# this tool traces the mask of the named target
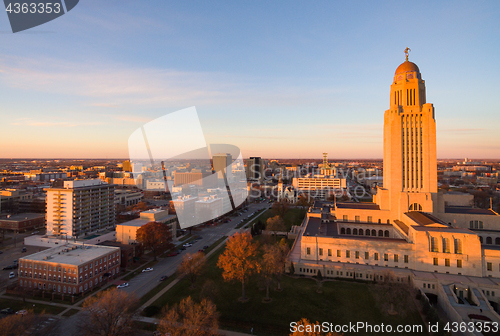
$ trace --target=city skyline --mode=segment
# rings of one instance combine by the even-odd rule
[[[331,161],[338,159],[382,159],[383,113],[389,106],[389,86],[396,67],[404,61],[403,48],[411,47],[410,60],[419,66],[429,91],[428,99],[436,108],[438,158],[500,159],[500,137],[495,130],[500,123],[497,111],[499,106],[496,58],[498,51],[498,26],[494,14],[499,5],[493,2],[477,4],[428,3],[418,8],[400,3],[368,4],[362,7],[349,4],[271,4],[266,7],[246,3],[226,5],[146,4],[126,3],[120,8],[107,4],[82,3],[68,15],[25,33],[8,34],[8,18],[0,16],[0,40],[8,47],[0,52],[1,141],[5,144],[0,152],[1,158],[127,158],[127,139],[136,128],[160,116],[196,105],[207,144],[227,143],[240,147],[244,157],[319,159],[322,152],[328,152]],[[411,11],[411,18],[393,19]],[[79,35],[78,43],[67,39]],[[414,18],[421,18],[423,24],[414,23]]]

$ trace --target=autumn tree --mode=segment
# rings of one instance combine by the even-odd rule
[[[181,276],[185,276],[189,278],[191,282],[191,288],[194,288],[194,284],[196,280],[203,272],[206,266],[206,260],[203,252],[198,252],[197,253],[191,254],[189,253],[184,256],[177,270],[177,271]]]
[[[335,332],[330,332],[326,333],[322,331],[322,326],[319,322],[313,323],[309,322],[306,318],[303,318],[299,321],[291,324],[292,333],[288,336],[341,336]]]
[[[169,249],[173,247],[172,241],[172,237],[169,226],[165,224],[157,222],[150,222],[138,228],[136,235],[136,240],[143,244],[144,248],[152,251],[155,261],[158,251],[163,251]]]
[[[279,216],[273,216],[275,217],[268,218],[267,221],[266,229],[269,231],[273,231],[275,238],[278,231],[285,231],[286,227],[283,219]]]
[[[265,284],[266,288],[266,296],[265,301],[270,301],[269,294],[269,288],[271,284],[274,279],[275,274],[279,271],[279,249],[278,245],[263,245],[263,253],[261,263],[261,274]]]
[[[272,206],[272,210],[275,214],[276,215],[282,218],[284,218],[285,215],[288,211],[290,206],[288,202],[286,200],[282,199],[282,200],[275,202]]]
[[[246,300],[245,293],[245,283],[249,276],[256,272],[260,272],[260,266],[257,259],[258,244],[254,242],[251,236],[248,232],[243,233],[236,233],[228,239],[225,250],[219,257],[217,264],[219,268],[223,269],[223,277],[225,281],[237,280],[242,283],[242,297],[240,298],[241,302]]]
[[[84,301],[80,324],[81,334],[88,336],[96,335],[97,336],[120,336],[131,335],[135,332],[132,327],[135,309],[137,309],[138,301],[135,295],[116,289],[112,289],[105,291],[100,291],[95,295],[88,298]]]
[[[217,335],[219,314],[216,309],[216,306],[210,300],[204,299],[199,303],[194,302],[190,297],[181,300],[180,305],[174,305],[171,309],[167,306],[164,308],[163,313],[158,330],[162,335],[179,336],[210,336]]]
[[[44,314],[38,315],[32,314],[34,313],[30,310],[24,315],[19,314],[13,315],[9,315],[1,319],[0,320],[0,336],[14,336],[21,335],[27,332],[31,328],[36,325],[40,323],[42,318],[43,318]],[[35,335],[39,335],[38,331],[35,330],[29,334]]]

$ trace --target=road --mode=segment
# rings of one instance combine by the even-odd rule
[[[198,231],[193,231],[193,234],[202,238],[200,240],[175,257],[167,257],[163,259],[160,258],[158,263],[154,267],[154,271],[141,273],[136,276],[132,279],[128,281],[129,286],[121,290],[131,293],[135,293],[138,297],[142,297],[158,285],[160,278],[165,275],[172,276],[176,271],[182,259],[183,254],[188,253],[194,253],[201,249],[206,245],[211,245],[224,236],[230,236],[242,219],[246,219],[248,215],[261,209],[267,209],[272,205],[266,202],[261,203],[248,205],[248,212],[243,212],[241,216],[231,217],[231,222],[213,226],[205,227]]]

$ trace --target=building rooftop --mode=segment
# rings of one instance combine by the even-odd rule
[[[18,221],[29,220],[39,218],[45,218],[45,214],[35,213],[20,213],[22,214],[17,214],[8,216],[3,218],[0,218],[1,221]]]
[[[369,202],[355,203],[350,203],[345,202],[347,203],[336,203],[336,207],[340,209],[350,209],[369,210],[380,210],[380,208],[378,204],[373,203]]]
[[[98,258],[105,254],[115,251],[116,253],[120,248],[97,245],[89,245],[70,243],[63,244],[65,245],[55,247],[21,258],[22,260],[41,261],[60,264],[73,265],[78,265]]]
[[[497,215],[493,210],[487,209],[474,208],[463,206],[446,206],[445,209],[445,213],[467,214],[482,215]]]

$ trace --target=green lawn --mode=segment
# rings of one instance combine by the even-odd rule
[[[288,232],[290,230],[292,226],[301,224],[303,219],[304,218],[306,213],[304,209],[298,208],[290,208],[285,214],[284,219],[285,225]],[[263,223],[265,224],[266,223],[268,218],[275,216],[275,215],[272,209],[268,209],[259,216]],[[256,222],[259,220],[257,218]]]
[[[394,326],[398,324],[423,324],[413,304],[409,304],[409,312],[405,318],[398,315],[392,316],[384,313],[378,308],[373,294],[379,290],[377,286],[370,283],[362,283],[338,281],[330,281],[324,282],[322,294],[316,293],[317,284],[315,280],[308,278],[299,278],[283,277],[282,286],[284,290],[281,292],[271,291],[270,296],[274,300],[270,303],[261,303],[265,295],[265,290],[259,290],[258,281],[256,277],[250,280],[246,287],[247,295],[250,299],[246,304],[236,301],[241,295],[241,284],[236,282],[229,283],[222,281],[222,272],[216,265],[217,260],[223,249],[213,254],[208,261],[206,274],[198,279],[194,290],[190,290],[190,281],[182,280],[153,304],[160,307],[177,303],[183,298],[191,296],[196,300],[200,300],[200,291],[205,281],[210,278],[218,288],[218,293],[213,300],[220,314],[220,328],[249,333],[250,329],[254,327],[254,334],[261,335],[284,335],[288,332],[290,322],[306,317],[311,321],[328,322],[338,324],[361,321],[373,324],[390,324]]]
[[[16,311],[24,309],[28,310],[32,310],[38,314],[43,312],[47,314],[53,314],[55,315],[60,313],[66,309],[65,307],[61,307],[43,304],[35,303],[35,304],[28,302],[23,303],[23,301],[21,300],[12,299],[0,298],[0,308],[2,309],[6,308],[10,308]]]

